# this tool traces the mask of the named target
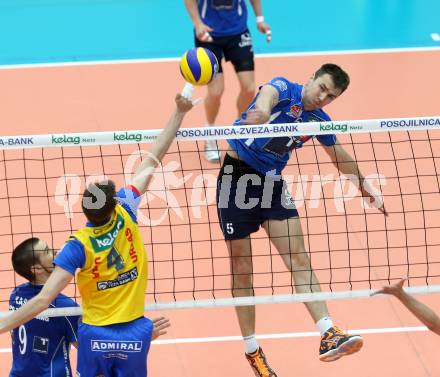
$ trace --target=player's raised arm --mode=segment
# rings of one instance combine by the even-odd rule
[[[372,295],[381,294],[387,294],[392,295],[399,299],[401,303],[407,307],[423,324],[427,326],[429,330],[440,336],[440,319],[438,315],[431,309],[427,306],[422,303],[406,292],[404,291],[403,286],[406,280],[407,279],[401,279],[399,282],[393,285],[386,286],[379,290],[373,293]]]
[[[181,94],[177,94],[175,98],[176,105],[176,109],[173,113],[164,130],[160,134],[151,148],[148,154],[146,154],[144,159],[136,171],[132,180],[132,185],[137,188],[141,195],[145,193],[151,179],[151,174],[161,161],[168,150],[176,135],[177,130],[180,128],[185,115],[193,106],[193,102],[189,99],[185,98]]]
[[[362,174],[357,163],[337,140],[333,146],[325,147],[324,148],[332,160],[333,163],[339,171],[348,177],[357,177],[359,183],[359,187],[363,197],[370,197],[370,203],[381,211],[385,216],[389,216],[385,209],[383,197],[381,193],[373,187],[369,183]]]
[[[272,109],[277,104],[279,99],[279,95],[277,91],[273,86],[269,85],[264,85],[260,90],[257,97],[254,108],[251,109],[246,112],[246,119],[241,120],[241,124],[263,124],[269,121]]]

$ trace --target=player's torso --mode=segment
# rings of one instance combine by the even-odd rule
[[[282,170],[287,163],[293,149],[301,148],[305,142],[313,138],[312,134],[302,136],[287,136],[264,138],[241,139],[231,143],[231,145],[242,159],[256,169],[264,173],[275,170],[272,174],[280,174]],[[289,92],[289,95],[278,103],[272,110],[269,124],[277,124],[324,121],[329,119],[328,115],[320,109],[311,111],[305,111],[301,98],[301,94],[303,86],[295,83],[286,84],[285,81],[281,81],[273,83],[280,86],[280,90]],[[254,108],[257,96],[251,104],[249,109]],[[239,121],[235,121],[235,125],[240,125]],[[280,127],[280,132],[287,128]],[[262,171],[262,166],[264,166],[264,171]]]
[[[64,377],[72,376],[69,358],[69,352],[70,344],[66,341],[64,329],[60,322],[59,318],[55,317],[51,318],[42,316],[37,317],[13,330],[12,335],[13,363],[11,371],[11,376],[47,377],[57,376]],[[24,284],[16,289],[11,296],[10,301],[10,310],[17,310],[40,291],[42,286],[35,286],[31,284]]]
[[[198,0],[198,6],[200,15],[204,23],[215,30],[210,34],[220,37],[225,36],[237,35],[243,32],[247,29],[247,13],[246,0]]]
[[[104,325],[114,323],[128,322],[143,315],[144,300],[147,278],[147,259],[139,228],[127,212],[121,206],[117,204],[112,220],[103,226],[99,227],[86,227],[79,230],[73,237],[83,244],[86,258],[84,268],[78,273],[77,280],[83,302],[84,313],[82,322],[94,325]]]

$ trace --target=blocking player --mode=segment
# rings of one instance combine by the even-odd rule
[[[179,94],[176,97],[176,109],[166,127],[159,136],[147,155],[134,174],[132,185],[116,192],[114,182],[106,181],[90,185],[83,194],[82,209],[88,221],[85,227],[74,233],[54,260],[55,268],[40,292],[20,308],[0,321],[0,333],[11,330],[29,321],[43,311],[70,282],[78,269],[77,282],[82,299],[83,319],[78,331],[78,375],[82,377],[111,376],[129,375],[143,377],[147,376],[147,366],[146,359],[153,334],[153,322],[144,317],[144,298],[147,280],[147,259],[136,216],[140,198],[146,191],[151,178],[151,173],[162,159],[174,138],[186,113],[193,107],[193,103]]]

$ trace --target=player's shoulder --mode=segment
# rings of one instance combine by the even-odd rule
[[[277,76],[273,78],[266,84],[273,86],[282,92],[289,90],[297,84],[290,81],[286,78],[282,76]]]
[[[10,296],[10,300],[14,299],[16,296],[20,296],[25,290],[26,292],[26,287],[30,284],[28,283],[24,283],[15,287],[11,292]]]
[[[14,288],[12,292],[14,293],[14,292],[18,293],[19,292],[27,289],[31,284],[32,283],[26,282],[24,283],[23,283],[19,285],[18,285]]]
[[[70,252],[74,251],[77,249],[83,249],[83,246],[79,239],[78,241],[77,235],[74,234],[69,237],[69,238],[60,249],[60,252],[62,252],[66,250]]]
[[[36,286],[30,283],[30,282],[26,282],[14,287],[14,288],[11,293],[11,296],[23,295],[27,295],[29,292],[31,288],[33,291],[37,289],[39,291],[40,289]]]
[[[319,121],[317,122],[326,121],[330,121],[331,119],[331,118],[328,113],[327,113],[322,109],[317,109],[312,111],[311,111],[309,115],[309,121]]]

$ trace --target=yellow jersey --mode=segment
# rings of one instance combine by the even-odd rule
[[[148,273],[147,268],[148,263],[141,234],[138,225],[121,205],[117,204],[113,215],[110,221],[101,226],[86,227],[82,228],[72,235],[70,239],[76,239],[84,246],[85,262],[82,269],[77,273],[77,284],[82,298],[83,316],[83,323],[99,326],[128,322],[143,316],[144,312],[144,297],[146,290]]]

